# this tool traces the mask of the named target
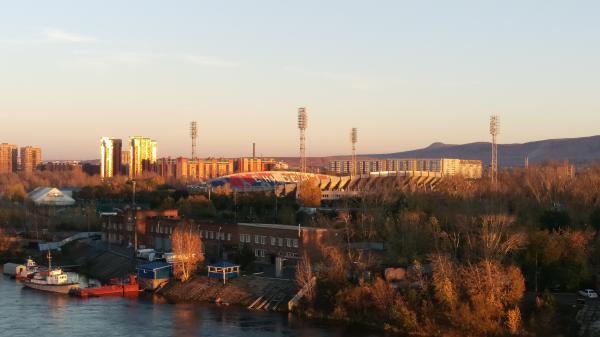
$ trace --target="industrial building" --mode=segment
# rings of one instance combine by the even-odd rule
[[[438,173],[442,176],[461,176],[472,179],[478,179],[482,177],[483,169],[481,160],[470,160],[442,158],[440,159],[393,159],[371,160],[360,160],[356,161],[358,175],[370,174],[376,172],[427,172]],[[353,171],[353,162],[350,160],[335,160],[329,162],[329,173],[337,175],[350,175]]]
[[[322,228],[292,226],[286,225],[250,223],[226,223],[201,222],[193,224],[203,239],[203,252],[208,259],[216,260],[233,258],[243,246],[247,246],[254,254],[258,263],[267,264],[275,264],[278,257],[282,259],[294,260],[298,259],[306,247],[322,245],[329,230]],[[177,226],[189,223],[184,219],[180,218],[176,210],[155,211],[157,210],[137,211],[135,217],[135,228],[131,220],[131,214],[127,209],[112,216],[106,216],[103,220],[103,235],[105,240],[112,244],[129,246],[134,244],[134,227],[137,231],[138,247],[153,248],[159,251],[171,251],[172,247],[171,236]]]

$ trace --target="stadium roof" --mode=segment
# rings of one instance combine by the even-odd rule
[[[310,173],[305,173],[289,171],[267,171],[263,172],[257,172],[239,173],[221,177],[208,181],[208,184],[213,188],[222,187],[226,185],[233,189],[241,189],[245,190],[258,189],[263,189],[272,188],[279,185],[290,184],[294,184],[314,178],[323,179],[329,179],[329,176],[325,175]]]

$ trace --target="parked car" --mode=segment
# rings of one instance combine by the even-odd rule
[[[580,295],[587,298],[598,298],[598,294],[592,289],[583,289],[578,292],[579,294]]]

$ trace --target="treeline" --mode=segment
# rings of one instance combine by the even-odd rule
[[[597,232],[600,227],[600,166],[590,167],[571,177],[559,166],[547,166],[503,171],[496,186],[492,185],[489,179],[467,180],[459,178],[445,179],[433,191],[423,192],[407,187],[403,190],[382,187],[366,192],[359,198],[339,201],[332,206],[341,210],[337,218],[317,217],[313,223],[338,230],[337,241],[326,248],[328,252],[306,258],[317,281],[305,308],[310,314],[385,327],[409,334],[472,336],[536,334],[542,336],[559,331],[571,331],[572,326],[555,324],[561,318],[549,290],[574,292],[584,287],[596,287],[599,262],[596,253],[600,247],[600,241]],[[386,266],[402,267],[407,271],[403,285],[396,289],[380,279]],[[350,249],[355,242],[381,242],[386,249],[380,254]],[[536,301],[523,302],[523,294],[527,290],[538,296]],[[304,276],[300,286],[310,284]]]

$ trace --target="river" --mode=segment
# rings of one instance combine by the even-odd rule
[[[317,337],[321,336],[380,337],[380,333],[368,332],[324,322],[307,321],[290,315],[264,312],[251,311],[236,307],[221,307],[214,305],[171,304],[151,295],[143,294],[135,298],[110,297],[82,299],[61,295],[46,293],[22,287],[18,282],[5,276],[0,276],[0,336],[52,336],[118,337],[131,336],[175,336],[179,337],[204,336],[251,337],[290,336]]]

